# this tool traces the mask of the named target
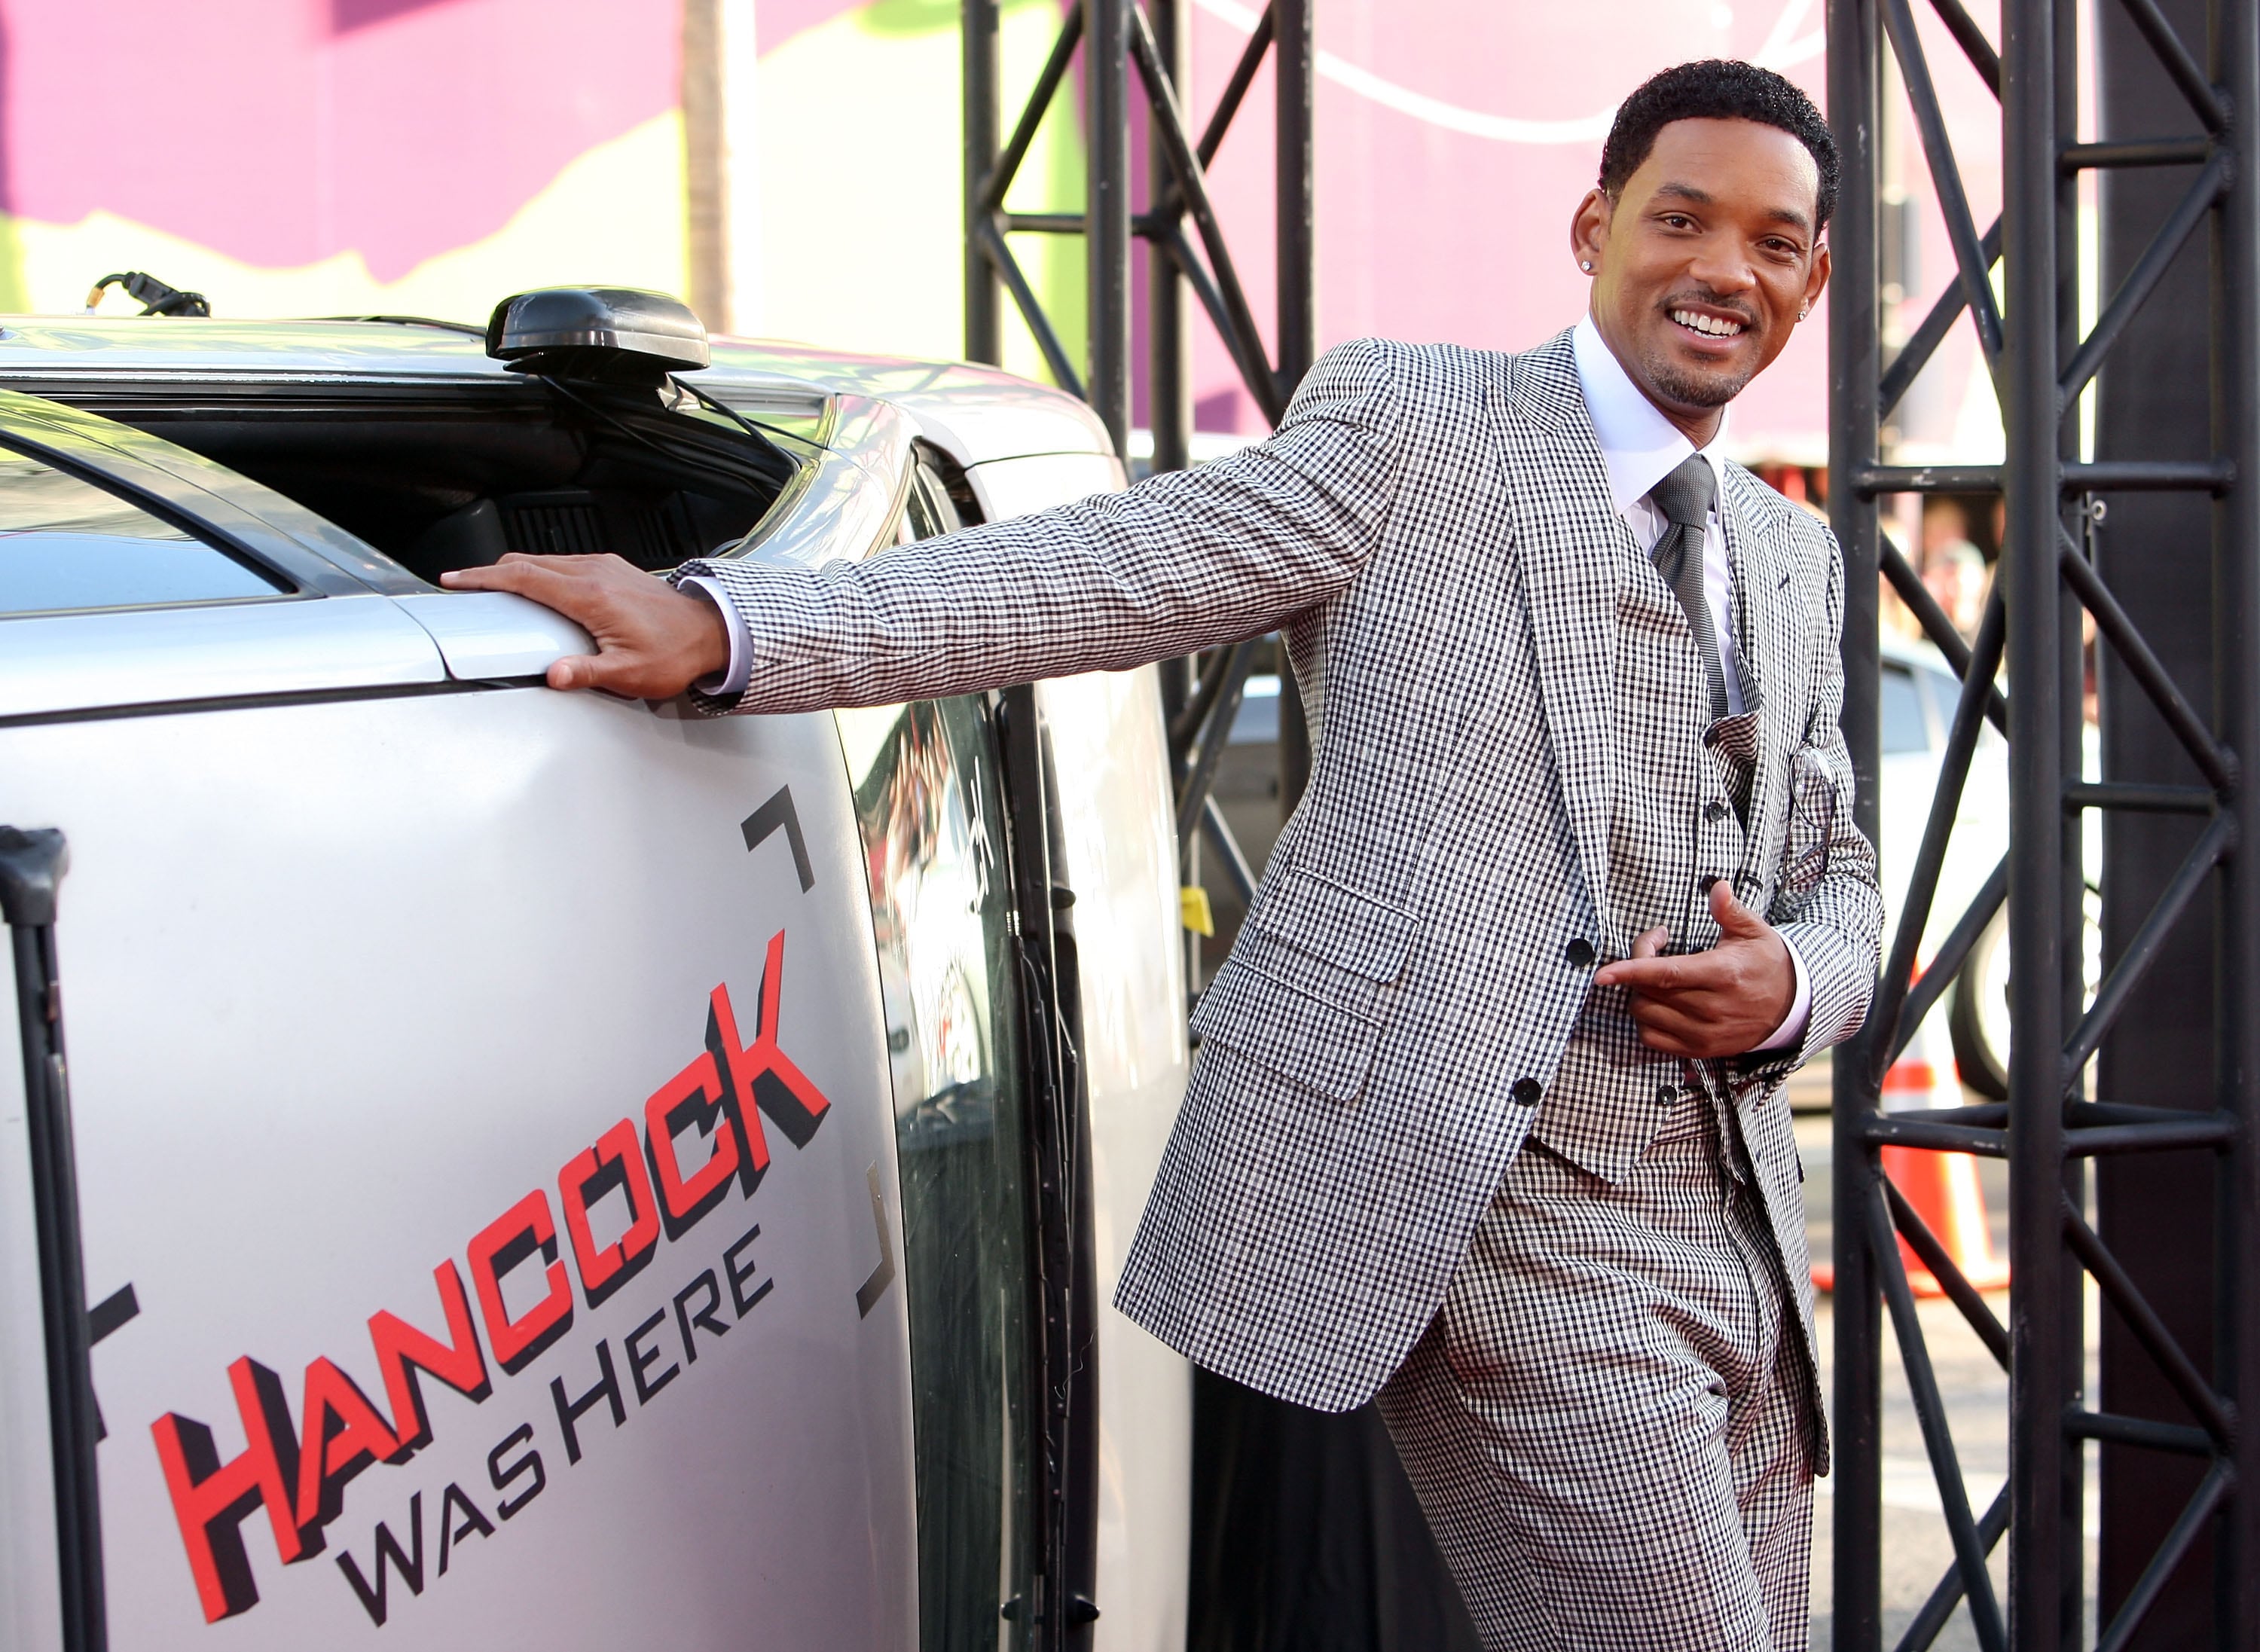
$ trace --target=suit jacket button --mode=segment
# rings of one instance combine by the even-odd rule
[[[1719,800],[1713,799],[1706,804],[1703,812],[1706,821],[1716,822],[1725,818],[1728,812],[1727,805]]]
[[[1672,1105],[1677,1099],[1677,1092],[1674,1085],[1667,1083],[1660,1085],[1656,1096],[1657,1104],[1667,1108]]]
[[[1535,1108],[1542,1097],[1542,1085],[1534,1077],[1526,1076],[1518,1080],[1511,1089],[1510,1097],[1513,1102],[1526,1108]]]
[[[1565,948],[1565,959],[1573,968],[1583,969],[1591,966],[1595,958],[1595,949],[1590,941],[1583,937],[1575,937],[1568,942]]]

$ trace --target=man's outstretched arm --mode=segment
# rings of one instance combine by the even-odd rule
[[[1305,379],[1277,433],[1262,443],[1197,470],[1156,476],[1135,489],[811,570],[730,560],[687,562],[676,575],[719,583],[745,628],[752,664],[743,694],[712,710],[783,712],[934,697],[1094,669],[1116,669],[1258,635],[1344,590],[1378,543],[1398,484],[1394,398],[1379,346],[1362,340],[1331,350]],[[554,608],[591,632],[599,651],[556,662],[547,677],[553,688],[598,688],[636,697],[668,698],[725,669],[731,641],[718,604],[638,572],[619,558],[513,557],[442,576],[449,589],[512,590]]]

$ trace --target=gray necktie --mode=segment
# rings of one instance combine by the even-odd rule
[[[1675,594],[1689,622],[1707,678],[1711,718],[1714,721],[1727,715],[1729,705],[1721,662],[1706,594],[1704,545],[1705,526],[1715,492],[1716,476],[1712,466],[1700,454],[1691,454],[1650,490],[1648,497],[1669,522],[1651,554],[1653,562]]]

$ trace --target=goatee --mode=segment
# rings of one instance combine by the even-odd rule
[[[1747,386],[1755,373],[1734,373],[1730,371],[1691,372],[1673,364],[1653,361],[1649,363],[1651,378],[1658,390],[1672,401],[1683,406],[1709,408],[1722,406],[1733,400]]]

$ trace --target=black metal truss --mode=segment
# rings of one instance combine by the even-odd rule
[[[2260,1624],[2260,1432],[2238,1427],[2260,1404],[2260,1317],[2249,1260],[2260,1236],[2260,884],[2243,847],[2260,840],[2260,800],[2241,780],[2240,755],[2260,750],[2260,33],[2251,0],[2210,0],[2202,54],[2185,44],[2152,0],[2115,0],[2186,102],[2192,132],[2144,141],[2076,143],[2077,0],[2005,0],[1999,53],[1956,0],[1930,0],[1946,30],[2002,104],[2004,214],[1982,232],[1972,219],[1909,0],[1829,0],[1828,100],[1844,163],[1843,208],[1833,227],[1831,512],[1848,570],[1845,729],[1859,777],[1859,824],[1876,835],[1878,744],[1877,574],[1888,580],[1963,680],[1940,778],[1870,1021],[1834,1065],[1836,1456],[1833,1644],[1846,1651],[1881,1646],[1882,1311],[1887,1305],[1956,1558],[1899,1645],[1927,1647],[1964,1598],[1981,1647],[2059,1648],[2083,1635],[2082,1441],[2190,1455],[2206,1464],[2195,1491],[2099,1637],[2106,1649],[2129,1645],[2178,1566],[2210,1531],[2221,1645]],[[2178,250],[2211,226],[2212,450],[2176,462],[2081,463],[2077,441],[2078,401]],[[2187,490],[2212,498],[2217,712],[2192,706],[2094,566],[2088,496],[2103,489]],[[2217,1348],[2209,1370],[2193,1360],[2085,1216],[2089,1158],[2199,1148],[2214,1153]],[[2192,1065],[2212,1105],[2191,1111],[2113,1104],[2088,1096],[2088,1070],[2175,926],[2203,908],[2215,921],[2215,1049]],[[2013,957],[2007,1103],[1884,1114],[1882,1078],[2006,899]],[[1894,357],[1885,359],[1879,314],[1877,134],[1886,49],[1896,62],[1955,256],[1957,279]],[[2083,1003],[2081,817],[2087,809],[2189,812],[2206,824],[2088,1003]],[[1999,1156],[2009,1162],[2012,1290],[2006,1327],[1879,1169],[1886,1144]],[[2011,1477],[1983,1511],[1971,1508],[1897,1240],[1929,1269],[2010,1378]],[[1897,492],[1996,491],[2007,500],[2001,574],[1974,644],[1964,644],[1879,524],[1877,497]],[[2007,444],[2003,465],[1913,468],[1882,463],[1879,428],[1949,331],[1967,315],[2000,397]],[[2085,170],[2196,164],[2196,178],[2085,337],[2078,331],[2074,262],[2078,176]],[[2189,758],[2192,783],[2136,785],[2080,778],[2081,611]],[[2012,851],[1920,975],[1913,969],[1981,723],[2010,736]],[[2091,1278],[2194,1420],[2193,1427],[2097,1412],[2084,1401],[2083,1278]],[[1998,1598],[1985,1560],[2006,1534],[2009,1595]]]
[[[1026,103],[1007,134],[1000,121],[999,0],[963,0],[966,354],[973,361],[1001,361],[1003,298],[1009,296],[1057,383],[1094,406],[1126,461],[1131,420],[1133,242],[1148,244],[1148,382],[1155,470],[1184,468],[1190,458],[1188,292],[1223,341],[1255,405],[1275,425],[1316,354],[1312,168],[1313,62],[1311,0],[1271,0],[1196,139],[1183,95],[1189,48],[1186,0],[1084,0],[1069,11]],[[1253,898],[1254,875],[1210,792],[1258,645],[1248,643],[1164,666],[1162,681],[1176,789],[1178,837],[1190,883],[1204,837],[1243,902]],[[1267,54],[1277,68],[1277,350],[1267,349],[1211,197],[1206,175]],[[1088,168],[1083,211],[1012,211],[1005,204],[1045,118],[1065,86],[1078,48],[1082,50]],[[1087,243],[1089,359],[1084,371],[1073,361],[1008,238],[1015,233],[1081,234]],[[1291,674],[1282,671],[1282,801],[1292,806],[1308,760]],[[1151,144],[1148,201],[1134,211],[1130,148],[1134,68]]]

